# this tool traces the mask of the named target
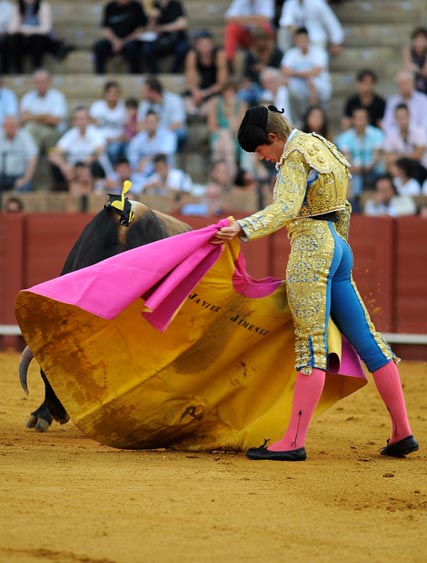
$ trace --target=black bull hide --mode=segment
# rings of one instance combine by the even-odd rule
[[[131,202],[135,217],[128,227],[120,224],[118,216],[112,208],[105,208],[96,215],[84,229],[69,254],[61,271],[61,275],[89,266],[122,252],[177,234],[191,230],[191,227],[175,218],[160,212],[151,210],[141,203]],[[42,369],[41,375],[45,385],[45,398],[43,402],[35,411],[31,413],[26,423],[27,427],[43,432],[50,426],[53,420],[63,424],[69,420],[69,416],[53,390]],[[21,384],[27,393],[27,371],[32,355],[27,346],[22,355],[19,369]]]

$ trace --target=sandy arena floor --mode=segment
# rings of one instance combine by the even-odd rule
[[[24,423],[28,414],[41,403],[42,387],[35,364],[30,370],[30,397],[26,398],[20,388],[17,375],[18,354],[1,353],[0,368],[2,377],[0,405],[0,477],[1,499],[0,524],[0,563],[58,563],[257,562],[424,563],[427,559],[427,415],[425,409],[427,393],[427,363],[403,362],[401,370],[413,430],[421,445],[420,451],[402,460],[381,457],[377,452],[385,443],[389,430],[388,418],[372,382],[313,421],[307,445],[308,459],[305,463],[254,462],[240,454],[157,451],[119,451],[100,445],[84,435],[70,423],[64,426],[54,425],[45,435],[26,429]]]

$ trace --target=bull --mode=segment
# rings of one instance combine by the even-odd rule
[[[103,208],[86,226],[71,250],[62,268],[61,275],[89,266],[120,253],[161,239],[191,230],[190,226],[171,216],[155,210],[151,210],[144,204],[124,198],[125,189],[121,196],[110,196],[109,202]],[[26,423],[27,427],[42,432],[46,431],[54,420],[64,425],[70,418],[64,407],[56,395],[45,374],[41,368],[40,372],[45,386],[45,397],[41,405],[31,413]],[[28,395],[27,376],[28,369],[33,356],[28,345],[22,353],[19,364],[19,379],[24,390]]]

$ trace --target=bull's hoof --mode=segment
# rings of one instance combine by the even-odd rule
[[[32,413],[26,422],[26,424],[25,422],[26,427],[31,429],[35,427],[38,419],[38,417],[33,414]]]
[[[32,428],[39,432],[44,432],[48,429],[52,422],[53,418],[48,408],[43,404],[37,409],[37,410],[31,413],[26,423],[26,427],[31,429]]]
[[[61,425],[65,424],[70,420],[70,416],[65,411],[65,414],[60,418],[55,418]]]
[[[44,432],[48,429],[51,424],[48,420],[41,418],[40,417],[34,427],[36,431],[40,432]]]

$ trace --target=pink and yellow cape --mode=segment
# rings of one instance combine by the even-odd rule
[[[16,316],[25,339],[76,426],[99,442],[118,448],[147,448],[170,447],[185,450],[241,450],[261,444],[265,438],[275,441],[281,436],[290,413],[295,374],[293,326],[286,298],[285,281],[269,278],[254,280],[247,273],[238,240],[221,247],[208,242],[225,221],[218,224],[172,237],[123,253],[97,264],[21,291],[16,299]],[[358,356],[331,322],[328,335],[330,367],[325,388],[316,412],[321,412],[365,384],[366,380]]]

